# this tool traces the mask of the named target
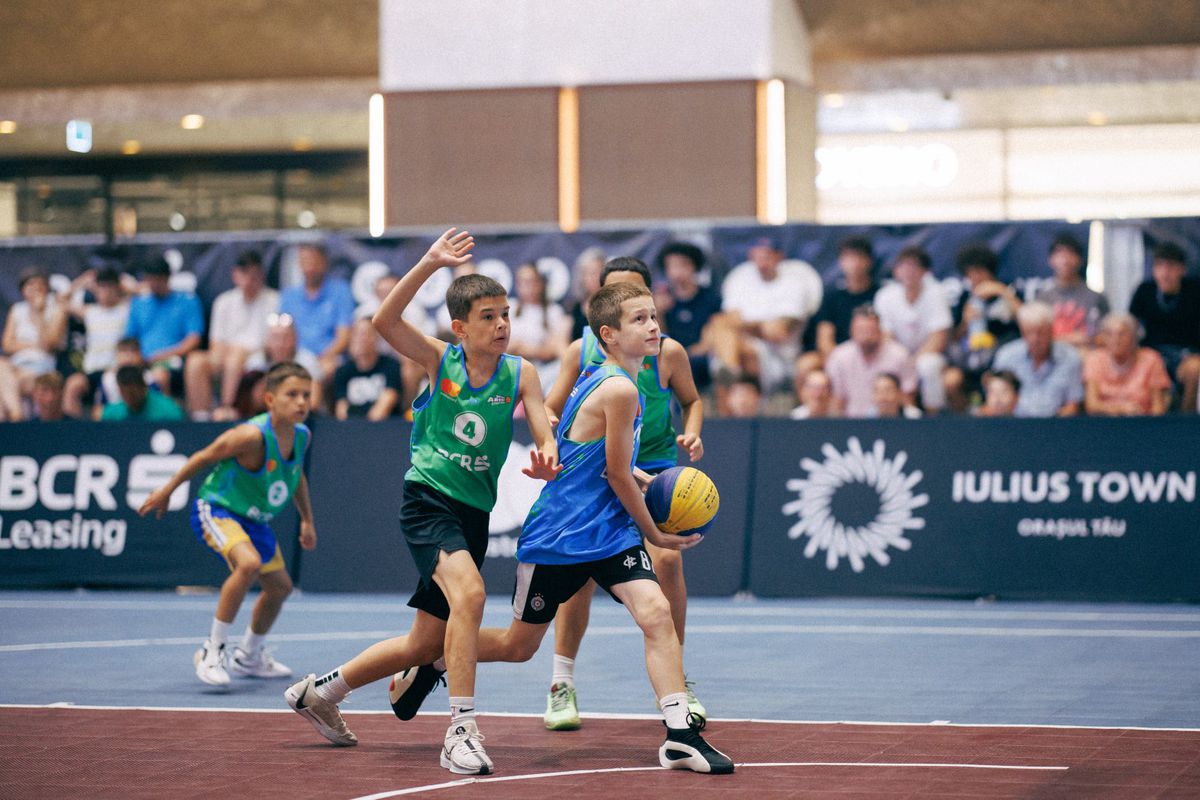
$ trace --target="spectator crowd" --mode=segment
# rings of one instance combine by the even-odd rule
[[[1037,292],[1020,292],[1000,279],[998,255],[985,244],[969,244],[956,255],[962,293],[950,298],[925,249],[908,247],[880,266],[868,238],[843,240],[837,255],[838,278],[827,286],[812,265],[787,257],[769,237],[754,241],[742,263],[717,282],[702,250],[691,243],[671,242],[657,255],[654,294],[662,329],[683,346],[707,405],[720,416],[743,417],[788,413],[794,419],[975,415],[984,417],[1129,416],[1196,412],[1200,367],[1200,280],[1188,275],[1186,253],[1170,241],[1154,247],[1150,278],[1138,286],[1127,309],[1115,310],[1083,281],[1084,249],[1066,234],[1056,237],[1046,257],[1052,280]],[[330,274],[328,255],[319,243],[298,248],[299,284],[277,291],[268,286],[262,258],[254,251],[242,252],[232,271],[232,286],[216,297],[207,319],[196,295],[172,289],[170,264],[158,257],[127,271],[109,267],[87,271],[57,294],[45,272],[31,268],[19,277],[21,298],[8,312],[0,345],[0,421],[83,419],[237,420],[262,412],[265,373],[274,363],[294,359],[313,373],[317,413],[377,420],[408,413],[427,376],[381,341],[369,319],[399,277],[383,273],[367,301],[357,305],[348,282]],[[532,362],[549,388],[571,340],[582,335],[589,297],[598,289],[606,254],[593,248],[580,255],[565,305],[549,298],[547,277],[533,261],[515,269],[509,351]],[[413,303],[405,317],[425,333],[451,338],[445,313],[429,313]]]

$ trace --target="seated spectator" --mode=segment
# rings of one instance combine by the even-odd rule
[[[64,390],[64,410],[70,416],[79,418],[84,415],[82,399],[97,390],[106,371],[112,371],[112,390],[115,397],[115,373],[118,345],[126,335],[130,305],[125,296],[121,281],[121,274],[113,267],[99,270],[88,270],[73,282],[66,296],[67,302],[81,292],[89,292],[96,302],[79,304],[69,303],[68,312],[84,323],[85,331],[85,346],[81,371],[69,375]]]
[[[872,385],[873,416],[877,418],[898,418],[915,419],[921,417],[921,412],[908,402],[906,395],[902,390],[899,376],[893,373],[885,372],[876,376]]]
[[[242,419],[249,419],[267,411],[264,394],[265,394],[266,373],[258,370],[249,370],[240,378],[233,404],[229,409],[221,411],[220,415],[214,413],[214,420],[223,421],[230,421]]]
[[[583,329],[588,326],[587,311],[588,301],[600,287],[601,272],[608,259],[602,248],[592,247],[583,251],[576,259],[573,270],[572,295],[574,301],[570,310],[572,320],[571,341],[579,339],[583,336]]]
[[[102,372],[90,374],[81,381],[79,374],[72,375],[66,384],[64,395],[64,409],[69,416],[83,418],[89,415],[85,408],[90,408],[92,419],[98,420],[105,405],[118,399],[120,395],[116,379],[117,370],[124,366],[136,366],[143,369],[146,382],[150,388],[158,389],[153,372],[147,369],[137,338],[125,337],[116,346],[114,364]]]
[[[314,387],[331,379],[347,349],[355,305],[349,285],[346,281],[328,276],[328,258],[323,245],[309,244],[298,248],[299,265],[303,276],[303,284],[285,289],[280,296],[280,312],[289,315],[294,320],[300,352],[311,354],[312,359],[295,359],[309,368],[305,361],[319,365],[316,371],[310,370],[315,377]],[[313,408],[319,408],[315,398]]]
[[[287,312],[268,315],[266,334],[262,350],[252,355],[246,362],[247,371],[259,371],[265,375],[271,366],[286,361],[294,361],[309,370],[310,374],[315,374],[320,365],[314,353],[300,349],[295,320]],[[312,383],[311,408],[315,410],[321,407],[323,396],[323,386],[318,382]]]
[[[988,372],[983,379],[983,387],[985,395],[984,404],[977,410],[977,415],[983,417],[1013,417],[1019,400],[1021,384],[1017,376],[1010,371],[1002,370],[997,372]]]
[[[709,322],[721,309],[720,295],[710,287],[700,285],[699,274],[705,263],[704,253],[696,246],[682,242],[667,244],[659,254],[659,265],[666,277],[666,284],[656,287],[655,298],[660,321],[665,332],[682,345],[688,354],[693,376],[698,387],[703,389],[711,383],[708,358],[712,343],[703,336]]]
[[[952,365],[942,372],[948,407],[958,413],[966,412],[970,404],[968,397],[980,391],[983,374],[989,369],[997,348],[1020,337],[1015,315],[1021,304],[1015,290],[997,279],[998,258],[988,245],[977,244],[964,247],[957,255],[957,268],[967,283],[951,311],[954,324],[952,341],[947,351]]]
[[[121,399],[106,405],[103,410],[100,419],[106,421],[142,420],[151,421],[174,421],[186,419],[183,411],[173,400],[154,389],[148,388],[141,366],[124,366],[117,370],[116,379]]]
[[[783,252],[768,238],[756,240],[749,252],[750,260],[733,269],[725,279],[721,289],[723,313],[712,320],[712,349],[718,363],[718,370],[726,377],[740,373],[756,374],[764,391],[770,392],[782,386],[790,378],[805,323],[819,309],[823,288],[819,275],[805,262],[794,260],[785,261]],[[718,386],[718,401],[720,405],[722,387]]]
[[[569,344],[571,320],[558,304],[548,300],[546,280],[534,263],[525,263],[518,267],[515,274],[516,301],[510,313],[510,333],[508,353],[528,359],[536,367],[542,387],[552,387],[559,368],[559,361]]]
[[[133,299],[130,305],[128,324],[125,335],[136,338],[159,386],[166,392],[174,396],[183,396],[183,360],[199,346],[205,328],[201,304],[194,294],[172,291],[170,287],[170,266],[161,255],[141,265],[141,273],[149,292]]]
[[[1145,333],[1142,345],[1155,349],[1163,359],[1169,375],[1173,376],[1181,390],[1180,410],[1192,413],[1197,412],[1197,384],[1200,379],[1200,280],[1186,276],[1186,255],[1180,247],[1170,242],[1163,242],[1154,248],[1151,271],[1153,278],[1139,285],[1132,298],[1129,311],[1140,321]]]
[[[1010,371],[1018,377],[1022,389],[1015,410],[1016,417],[1037,417],[1072,416],[1078,413],[1083,398],[1082,363],[1075,346],[1054,339],[1054,310],[1047,304],[1037,301],[1024,304],[1016,314],[1022,338],[1001,347],[993,361],[994,371]]]
[[[871,241],[863,237],[851,237],[840,243],[837,260],[841,275],[833,287],[825,292],[820,306],[814,318],[814,350],[800,356],[801,365],[797,369],[796,379],[801,383],[808,370],[821,367],[836,346],[848,340],[853,313],[860,305],[872,303],[879,287],[873,276],[874,256]]]
[[[817,369],[808,372],[799,391],[800,404],[789,413],[790,419],[809,419],[828,418],[836,416],[836,411],[830,379],[823,370]]]
[[[377,343],[379,336],[369,319],[363,318],[353,324],[349,348],[350,358],[338,368],[334,378],[335,416],[342,421],[350,417],[364,417],[372,421],[382,420],[392,415],[400,401],[400,366],[396,360],[379,354]]]
[[[736,418],[756,418],[762,414],[763,406],[763,400],[761,386],[757,378],[752,375],[744,374],[739,376],[729,385],[728,390],[729,417]]]
[[[1100,319],[1110,311],[1104,296],[1086,287],[1082,271],[1085,259],[1083,246],[1072,235],[1063,233],[1056,237],[1051,246],[1048,259],[1053,275],[1053,285],[1036,293],[1035,299],[1050,305],[1054,312],[1054,338],[1073,345],[1085,351],[1095,344]]]
[[[63,394],[64,380],[58,372],[42,373],[34,379],[32,395],[33,413],[31,419],[44,422],[61,421],[66,418],[63,412]]]
[[[419,394],[423,381],[427,380],[425,370],[413,360],[397,353],[380,335],[377,339],[379,354],[398,359],[400,364],[402,390],[402,396],[406,398],[416,398]],[[359,305],[355,312],[355,319],[370,319],[400,279],[397,275],[387,272],[378,278],[373,287],[373,296],[370,300]],[[437,332],[437,327],[434,321],[419,303],[411,302],[404,310],[402,315],[404,319],[426,335],[435,336]]]
[[[19,276],[19,290],[23,299],[13,305],[9,310],[3,333],[2,346],[15,373],[17,390],[21,397],[28,397],[32,391],[34,377],[56,371],[58,354],[65,346],[67,318],[64,308],[51,293],[47,274],[35,268],[26,270]]]
[[[279,293],[265,285],[265,271],[260,254],[254,251],[246,251],[239,256],[232,272],[234,287],[218,295],[213,304],[209,332],[209,350],[189,353],[186,363],[186,387],[188,411],[193,419],[208,419],[212,408],[214,380],[219,380],[221,408],[230,408],[248,357],[262,348],[265,339],[268,315],[278,311]]]
[[[922,404],[926,412],[933,414],[941,410],[945,403],[942,375],[946,362],[944,355],[952,322],[949,308],[939,284],[930,274],[931,262],[929,255],[920,247],[907,247],[900,251],[894,262],[892,271],[895,282],[882,287],[875,296],[874,303],[884,331],[905,348],[913,359],[919,383]]]
[[[872,305],[864,305],[856,309],[852,318],[850,339],[836,347],[827,360],[825,371],[828,376],[839,415],[855,418],[871,417],[874,412],[874,381],[879,374],[890,373],[899,376],[902,391],[911,396],[917,387],[917,377],[907,350],[900,344],[884,337],[879,316]]]
[[[1083,377],[1086,388],[1085,410],[1091,415],[1118,416],[1161,415],[1166,412],[1171,384],[1161,356],[1150,347],[1138,347],[1139,327],[1138,320],[1129,313],[1115,312],[1106,315],[1101,324],[1104,346],[1090,352],[1084,364]]]

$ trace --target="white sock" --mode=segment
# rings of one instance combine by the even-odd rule
[[[210,633],[209,640],[215,647],[219,648],[227,643],[229,631],[231,624],[222,621],[214,617]]]
[[[689,727],[687,720],[688,709],[686,692],[665,695],[659,702],[668,728],[675,729],[685,729]]]
[[[436,661],[432,662],[431,666],[435,669],[443,673],[446,671],[447,667],[444,657],[439,657]]]
[[[451,724],[465,720],[474,720],[476,716],[475,700],[474,697],[450,697]]]
[[[556,653],[553,657],[552,686],[563,685],[574,688],[573,671],[575,659],[559,655]]]
[[[319,697],[335,704],[341,703],[352,690],[341,675],[340,667],[316,679],[314,684],[316,693]]]
[[[259,652],[262,648],[265,642],[266,634],[257,634],[248,626],[243,637],[241,646],[242,650],[248,654],[253,655]]]

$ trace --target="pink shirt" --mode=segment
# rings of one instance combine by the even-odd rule
[[[917,378],[911,358],[904,346],[892,340],[884,340],[872,360],[867,360],[858,344],[853,341],[847,341],[834,348],[827,360],[825,370],[830,380],[833,394],[843,403],[845,417],[869,417],[875,414],[872,396],[874,380],[880,374],[893,372],[900,380],[902,390],[907,393],[914,391],[917,385]]]
[[[1138,350],[1133,363],[1122,368],[1117,366],[1108,352],[1102,349],[1092,351],[1085,361],[1083,375],[1085,385],[1097,384],[1100,401],[1106,403],[1135,403],[1142,413],[1147,414],[1151,411],[1151,404],[1153,395],[1171,387],[1171,382],[1160,355],[1152,349],[1143,347]]]

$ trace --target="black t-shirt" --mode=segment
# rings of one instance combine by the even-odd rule
[[[1179,294],[1162,297],[1154,280],[1144,282],[1136,289],[1130,304],[1130,313],[1140,320],[1145,330],[1144,345],[1149,347],[1170,346],[1184,347],[1200,353],[1200,280],[1184,277]]]
[[[812,338],[815,344],[815,332],[819,322],[828,322],[834,324],[836,344],[841,344],[849,339],[851,321],[854,309],[862,305],[872,303],[879,286],[873,282],[864,292],[853,293],[840,284],[825,292],[821,304],[806,333],[806,339]]]
[[[699,341],[703,327],[715,313],[721,310],[721,301],[719,295],[710,287],[702,287],[689,301],[676,298],[673,306],[664,316],[665,332],[686,348]]]
[[[365,416],[386,389],[401,390],[399,362],[388,356],[380,356],[374,366],[366,371],[359,370],[353,359],[349,359],[339,367],[335,374],[334,382],[335,400],[348,400],[348,416]]]

